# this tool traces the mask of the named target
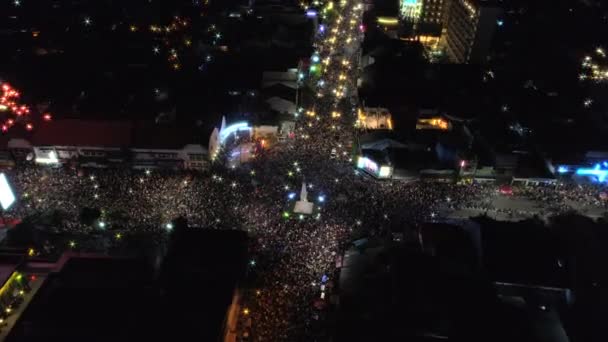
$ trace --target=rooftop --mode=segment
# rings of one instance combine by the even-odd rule
[[[128,146],[131,142],[131,123],[124,121],[100,121],[69,119],[64,120],[55,120],[51,122],[42,129],[37,130],[33,133],[31,141],[34,146],[43,146],[47,145],[64,146],[88,146],[111,147],[119,148]]]
[[[139,339],[145,336],[152,337],[154,332],[149,327],[159,323],[158,308],[154,305],[153,294],[146,289],[151,278],[144,263],[135,260],[104,258],[71,258],[60,272],[51,274],[25,310],[8,336],[7,341],[39,340],[43,339],[67,341],[87,341]]]
[[[27,341],[36,340],[69,341],[184,340],[216,341],[223,335],[225,318],[237,286],[247,266],[247,234],[241,231],[226,231],[192,228],[182,231],[176,226],[158,278],[148,261],[142,259],[109,257],[104,255],[67,255],[63,260],[63,266],[49,276],[10,332],[7,341]]]
[[[164,304],[166,311],[171,313],[165,323],[175,334],[173,339],[208,341],[214,341],[223,333],[224,321],[227,311],[230,306],[235,289],[244,274],[247,263],[247,234],[242,231],[225,231],[196,228],[185,228],[181,230],[176,227],[161,273],[161,282],[164,292]]]
[[[40,129],[33,133],[31,141],[34,146],[83,146],[117,148],[124,148],[128,147],[141,148],[170,149],[182,148],[188,144],[201,144],[202,136],[196,136],[194,128],[179,126],[171,124],[156,124],[152,122],[140,121],[94,120],[64,119],[50,122]]]

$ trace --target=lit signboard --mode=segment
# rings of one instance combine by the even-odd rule
[[[392,172],[392,167],[388,166],[381,166],[379,172],[378,176],[381,178],[387,178],[391,176]]]
[[[4,173],[0,173],[0,204],[5,211],[10,208],[15,201],[15,196],[12,190]]]
[[[58,164],[59,162],[57,155],[55,151],[51,151],[47,153],[46,157],[40,156],[41,157],[36,157],[35,161],[38,163],[43,164]],[[37,152],[41,154],[44,152]]]
[[[375,174],[377,173],[379,168],[377,164],[373,161],[366,157],[365,157],[360,156],[358,160],[357,165],[358,168],[363,169],[372,173]]]
[[[388,178],[392,176],[393,167],[385,165],[380,166],[375,162],[364,156],[360,156],[357,160],[357,168],[362,169],[366,171],[379,178]]]
[[[416,129],[420,130],[423,129],[451,130],[451,125],[447,120],[440,118],[421,118],[417,120]]]
[[[397,25],[399,24],[399,20],[397,18],[391,17],[377,17],[377,22],[382,25]]]

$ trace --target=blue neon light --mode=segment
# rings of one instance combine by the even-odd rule
[[[557,172],[561,174],[566,173],[569,171],[568,167],[564,166],[559,166],[557,170]]]
[[[296,195],[296,194],[292,192],[293,193],[289,193],[288,196],[289,199],[294,199]]]
[[[325,196],[321,195],[319,196],[318,197],[318,201],[321,202],[321,203],[325,201]]]
[[[243,130],[251,131],[251,128],[247,122],[239,122],[226,127],[224,130],[220,131],[219,137],[221,145],[225,142],[226,138],[235,133],[239,131],[245,131]]]
[[[585,176],[592,176],[596,177],[597,181],[601,182],[605,182],[607,177],[608,177],[608,170],[604,169],[601,169],[601,168],[600,164],[596,164],[593,168],[580,168],[576,170],[576,175]]]

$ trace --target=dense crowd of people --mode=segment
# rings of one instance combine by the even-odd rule
[[[317,316],[317,310],[312,304],[319,295],[319,283],[323,274],[332,275],[334,264],[357,231],[366,234],[385,234],[412,228],[418,223],[432,219],[447,205],[452,209],[487,206],[491,198],[501,195],[495,185],[385,181],[377,182],[341,161],[327,162],[328,158],[288,144],[262,152],[247,168],[204,174],[151,170],[20,168],[8,172],[9,180],[21,198],[9,214],[22,218],[58,210],[63,212],[62,229],[68,232],[90,232],[101,229],[98,222],[104,222],[104,229],[116,229],[128,234],[133,231],[164,231],[168,223],[179,216],[185,218],[191,226],[209,228],[246,229],[253,237],[252,255],[256,292],[249,302],[255,335],[264,340],[298,340],[309,326],[305,323]],[[590,186],[554,186],[514,187],[512,196],[529,198],[549,205],[567,200],[602,205],[601,188]],[[298,197],[303,179],[307,183],[309,199],[318,207],[312,215],[302,218],[291,210]],[[86,225],[78,218],[84,208],[100,208],[102,215],[96,224]]]
[[[491,209],[491,198],[499,193],[495,185],[464,185],[441,183],[385,181],[378,183],[362,172],[353,169],[351,148],[355,135],[353,124],[356,118],[351,97],[333,96],[332,91],[338,83],[346,84],[345,93],[354,88],[356,70],[349,66],[357,59],[351,44],[336,54],[323,43],[319,42],[320,59],[330,58],[341,67],[330,68],[321,81],[315,80],[321,94],[313,103],[314,115],[302,114],[295,139],[260,151],[251,162],[236,169],[220,169],[202,174],[196,173],[157,170],[41,168],[16,168],[8,173],[9,179],[19,197],[18,203],[5,215],[21,218],[60,211],[62,219],[57,228],[70,232],[85,233],[108,228],[124,232],[154,232],[170,230],[172,220],[183,217],[190,226],[225,229],[243,229],[249,232],[253,241],[250,271],[254,277],[255,289],[245,300],[254,338],[260,341],[308,341],[321,314],[317,302],[321,297],[320,284],[331,284],[337,260],[356,234],[376,235],[400,232],[436,217],[445,209],[476,208]],[[567,200],[605,206],[600,190],[592,186],[566,187],[548,186],[516,189],[512,195],[530,198],[563,209]],[[309,198],[316,206],[313,215],[305,216],[292,212],[303,181],[307,183]],[[361,13],[354,2],[346,5],[343,12],[350,14],[336,23],[356,36]],[[100,209],[101,214],[94,224],[85,223],[81,218],[84,208]],[[332,44],[339,50],[340,42]]]

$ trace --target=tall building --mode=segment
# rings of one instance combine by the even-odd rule
[[[420,20],[422,9],[422,0],[400,0],[400,13],[401,17],[408,21],[416,23]]]
[[[446,12],[445,39],[445,46],[448,57],[453,63],[479,63],[484,61],[489,50],[498,19],[502,11],[493,1],[481,0],[452,0]]]
[[[424,0],[423,3],[421,15],[421,23],[441,26],[443,22],[444,7],[448,2],[448,0]]]
[[[400,13],[402,18],[412,23],[416,26],[416,31],[420,31],[423,33],[440,33],[443,22],[444,6],[449,0],[400,0]]]

